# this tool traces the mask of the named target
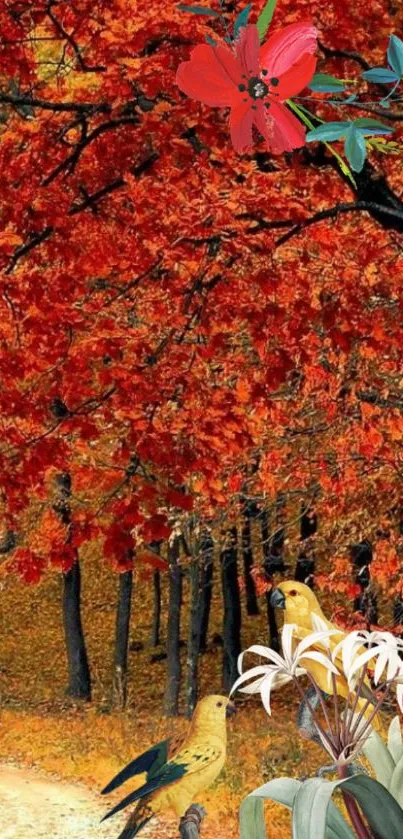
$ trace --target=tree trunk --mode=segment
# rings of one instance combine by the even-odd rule
[[[213,584],[213,567],[214,543],[210,533],[206,530],[203,534],[200,540],[200,591],[201,607],[200,648],[200,652],[205,652],[207,648],[207,643],[209,623],[211,607]]]
[[[190,607],[189,630],[187,652],[187,668],[186,687],[187,709],[187,715],[190,719],[197,703],[198,689],[198,659],[200,647],[201,613],[200,590],[201,570],[197,559],[192,562],[190,569]]]
[[[285,571],[285,565],[283,559],[283,550],[285,534],[284,519],[284,500],[283,496],[279,495],[276,502],[275,529],[273,536],[270,538],[269,531],[270,533],[268,514],[266,510],[262,510],[261,517],[261,529],[263,546],[264,568],[266,578],[271,581],[276,573],[281,573]],[[266,593],[267,614],[269,633],[269,644],[272,649],[279,652],[280,646],[280,640],[275,611],[270,601],[271,591]]]
[[[237,563],[237,532],[234,526],[226,535],[220,557],[221,563],[222,586],[224,607],[223,634],[224,651],[223,658],[223,684],[225,692],[229,692],[238,675],[237,663],[241,648],[241,607]]]
[[[245,499],[243,513],[243,523],[241,536],[242,538],[242,549],[244,568],[244,574],[246,597],[246,604],[247,614],[252,616],[260,614],[257,600],[255,583],[251,572],[253,565],[253,554],[251,536],[251,519],[250,508],[247,500]]]
[[[161,577],[160,573],[157,569],[153,574],[153,591],[154,595],[153,602],[153,616],[151,633],[150,638],[150,646],[155,647],[159,646],[161,639],[160,640],[161,618]],[[162,542],[151,542],[150,547],[155,553],[160,554]]]
[[[182,573],[179,564],[179,552],[180,538],[176,536],[168,547],[169,573],[169,607],[167,633],[167,679],[163,705],[165,716],[178,716],[181,675],[180,648],[180,616],[182,596]]]
[[[81,618],[81,575],[77,551],[72,569],[63,573],[63,617],[68,669],[68,685],[66,691],[67,695],[76,698],[91,700],[91,683],[89,667]],[[67,527],[68,533],[67,542],[71,541],[71,512],[69,500],[71,495],[71,479],[69,473],[61,473],[56,478],[56,484],[58,492],[58,498],[53,507]]]
[[[358,611],[365,616],[368,627],[372,624],[378,624],[378,615],[377,598],[370,579],[370,565],[372,561],[372,545],[366,540],[365,540],[351,547],[351,557],[355,572],[355,581],[360,587],[361,591],[354,601],[354,611]]]
[[[127,664],[131,609],[133,578],[133,570],[127,570],[119,575],[119,591],[116,621],[115,640],[114,675],[114,694],[115,700],[122,709],[126,706],[127,692]],[[133,551],[130,549],[130,557],[133,561]]]
[[[303,507],[301,512],[300,525],[300,533],[301,547],[297,559],[295,571],[295,580],[307,584],[313,589],[315,565],[315,557],[313,549],[308,540],[317,532],[317,518],[315,514],[309,512],[307,508]]]

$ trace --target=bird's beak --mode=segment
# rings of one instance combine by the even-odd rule
[[[231,701],[229,701],[226,708],[226,717],[229,718],[235,714],[236,713],[236,709],[235,704]]]
[[[271,593],[270,598],[270,606],[277,608],[285,609],[286,604],[286,600],[284,595],[282,591],[278,588],[274,588]]]

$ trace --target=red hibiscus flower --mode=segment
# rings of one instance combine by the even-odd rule
[[[233,147],[238,153],[252,147],[252,128],[254,124],[273,153],[280,153],[302,147],[306,141],[304,127],[283,103],[287,99],[300,93],[309,83],[315,71],[316,59],[313,55],[317,45],[317,30],[308,23],[293,23],[271,37],[260,47],[258,30],[255,24],[243,27],[235,44],[235,53],[224,45],[211,46],[203,43],[192,50],[190,61],[180,63],[176,78],[179,88],[191,98],[213,107],[230,107],[230,128]]]

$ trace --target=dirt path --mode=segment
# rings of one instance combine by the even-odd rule
[[[116,839],[127,817],[114,816],[113,821],[100,824],[100,820],[108,809],[93,791],[82,785],[64,782],[35,769],[25,768],[0,763],[0,839]],[[153,832],[150,825],[142,832],[142,839],[151,839]]]

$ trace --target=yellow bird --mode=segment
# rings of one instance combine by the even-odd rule
[[[127,796],[104,817],[103,821],[137,800],[137,806],[118,839],[132,839],[155,814],[169,810],[173,810],[179,818],[183,817],[200,792],[212,784],[223,768],[226,758],[226,718],[235,712],[235,706],[226,696],[210,695],[199,701],[195,709],[187,735],[181,738],[173,738],[163,741],[135,759],[116,775],[108,785],[102,790],[102,794],[109,793],[133,776],[147,772],[146,782],[132,793]]]
[[[325,617],[315,594],[307,585],[294,581],[281,582],[271,593],[271,605],[285,610],[285,623],[297,625],[295,636],[297,643],[315,630],[312,621],[312,615],[319,617],[329,630],[337,630],[337,633],[329,638],[330,650],[334,649],[338,643],[346,637],[346,633]],[[318,687],[325,693],[333,695],[333,683],[329,682],[327,669],[319,662],[307,660],[304,665],[314,679]],[[337,694],[346,700],[350,692],[346,676],[337,676],[336,680]],[[371,685],[367,677],[361,691],[364,698],[372,698]],[[343,674],[343,663],[340,651],[336,656],[335,663]],[[357,707],[357,712],[364,708],[365,704],[364,700],[359,700]],[[372,721],[373,727],[379,729],[380,724],[376,716]],[[369,716],[371,712],[370,708],[365,712],[365,716]]]

